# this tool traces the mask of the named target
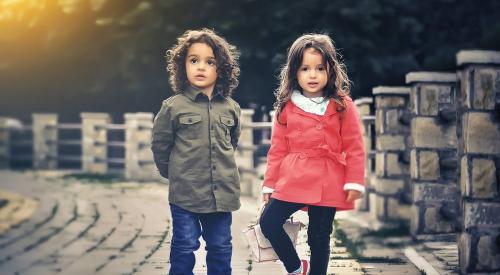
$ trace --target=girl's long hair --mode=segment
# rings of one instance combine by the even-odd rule
[[[276,119],[278,119],[286,103],[290,100],[293,90],[301,90],[297,78],[297,73],[301,65],[304,53],[306,49],[312,48],[321,54],[323,59],[324,64],[327,69],[328,78],[323,95],[327,100],[331,98],[337,103],[338,107],[337,111],[341,112],[346,108],[346,104],[343,98],[349,96],[351,83],[347,75],[345,66],[341,61],[341,56],[337,52],[331,39],[328,35],[322,34],[306,34],[298,37],[289,49],[286,64],[282,67],[279,78],[280,80],[280,85],[274,93],[277,99],[274,105],[276,112]]]

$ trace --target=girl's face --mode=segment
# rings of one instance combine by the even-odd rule
[[[187,78],[190,84],[195,87],[200,89],[206,93],[211,94],[214,88],[217,78],[217,69],[216,60],[212,48],[208,45],[204,43],[193,43],[189,48],[186,57],[185,65]]]
[[[316,97],[323,96],[323,90],[327,83],[328,77],[327,72],[322,55],[318,51],[313,48],[307,48],[304,52],[301,64],[297,73],[297,78],[299,86],[302,88],[304,96],[309,97]]]

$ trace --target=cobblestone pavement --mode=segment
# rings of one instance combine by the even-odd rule
[[[0,198],[6,194],[19,194],[17,201],[22,202],[21,196],[27,200],[23,203],[18,203],[16,207],[6,205],[0,212],[0,223],[6,225],[5,219],[11,219],[13,227],[0,236],[0,274],[72,274],[167,274],[169,268],[168,257],[170,245],[170,219],[167,198],[168,185],[155,183],[107,182],[94,183],[73,178],[64,178],[60,172],[49,171],[41,172],[21,172],[1,171],[0,176]],[[421,274],[419,270],[405,259],[400,249],[397,253],[397,258],[403,259],[395,262],[387,257],[377,261],[365,263],[356,259],[347,251],[348,239],[360,236],[360,227],[355,223],[344,220],[347,216],[340,211],[337,218],[342,231],[338,230],[332,241],[331,259],[328,274],[373,274],[377,273],[400,274]],[[284,274],[282,266],[278,262],[264,263],[252,263],[250,253],[242,232],[252,220],[255,220],[258,209],[258,204],[255,198],[242,197],[242,208],[233,214],[233,274]],[[196,254],[197,262],[194,274],[206,274],[204,241]],[[309,254],[306,238],[306,229],[299,234],[298,249],[300,256],[306,258]],[[395,252],[382,247],[373,247],[373,254],[392,256]],[[307,214],[303,211],[293,217],[307,224]],[[23,214],[13,215],[20,210]],[[371,259],[365,255],[364,259]]]

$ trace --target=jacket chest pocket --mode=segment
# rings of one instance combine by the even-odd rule
[[[222,115],[221,114],[219,118],[220,122],[220,136],[221,138],[224,142],[226,146],[232,145],[231,144],[231,139],[230,132],[235,123],[234,119],[230,116]]]
[[[179,118],[179,135],[187,139],[197,139],[201,138],[201,131],[202,119],[201,115],[197,114],[187,114],[189,115],[184,115],[180,117]]]

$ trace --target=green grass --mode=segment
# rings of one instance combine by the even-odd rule
[[[104,174],[84,173],[75,173],[71,174],[67,174],[62,177],[64,179],[68,179],[79,180],[85,182],[96,183],[109,184],[122,181],[124,180],[123,176],[115,174]]]
[[[339,228],[337,219],[334,221],[335,229],[335,237],[337,241],[336,245],[342,246],[346,247],[347,250],[352,256],[355,259],[359,262],[368,263],[381,263],[400,264],[405,262],[401,258],[378,257],[367,257],[362,255],[361,253],[365,247],[365,243],[363,240],[365,236],[376,236],[380,237],[401,236],[405,236],[407,235],[397,235],[403,233],[405,229],[403,227],[399,227],[392,229],[384,229],[377,231],[370,231],[364,234],[362,240],[358,241],[354,241],[346,235],[344,231]],[[396,234],[396,235],[386,235],[389,233]]]
[[[378,238],[397,237],[401,237],[408,236],[410,235],[409,226],[407,223],[400,223],[393,227],[390,227],[382,228],[378,230],[372,230],[367,232],[362,235],[365,237],[374,237]]]

